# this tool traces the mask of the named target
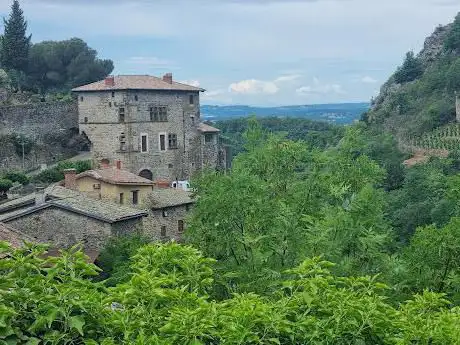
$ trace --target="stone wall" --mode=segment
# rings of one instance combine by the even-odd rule
[[[46,163],[49,164],[69,157],[75,154],[78,149],[72,143],[78,133],[78,115],[76,102],[61,102],[45,103],[39,103],[9,106],[0,106],[0,138],[2,138],[2,144],[0,147],[0,170],[21,169],[29,170],[38,168],[42,164]],[[23,160],[21,147],[15,147],[14,143],[9,139],[12,135],[16,136],[20,136],[25,139],[24,141],[31,143],[31,149],[25,153]]]
[[[38,103],[21,105],[7,106],[0,106],[0,135],[15,133],[22,134],[29,138],[42,139],[47,133],[56,133],[74,128],[78,129],[78,112],[76,102],[58,102],[46,103]]]
[[[83,243],[85,249],[94,250],[100,250],[109,237],[113,235],[124,234],[137,230],[142,223],[142,219],[130,220],[116,223],[112,225],[108,223],[54,207],[49,207],[25,216],[7,222],[9,225],[42,243],[53,243],[54,246],[60,248],[67,248],[77,243]]]
[[[183,205],[172,207],[162,210],[163,209],[157,209],[149,210],[149,215],[143,221],[143,229],[144,233],[149,239],[154,240],[168,241],[173,239],[177,241],[181,241],[183,234],[179,232],[178,222],[181,220],[184,221],[184,230],[186,227],[186,220],[192,205]],[[162,226],[166,226],[166,233],[163,237],[161,231]],[[165,217],[163,213],[164,210],[168,213]]]

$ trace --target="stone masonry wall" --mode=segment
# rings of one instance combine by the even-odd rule
[[[199,101],[198,92],[116,91],[114,92],[100,92],[82,93],[78,94],[80,132],[87,135],[92,144],[92,150],[94,161],[108,159],[111,163],[115,160],[120,159],[126,169],[136,174],[145,169],[153,172],[153,179],[165,179],[172,180],[189,178],[192,172],[198,169],[201,164],[197,160],[196,138],[200,136],[195,126],[200,122]],[[168,106],[167,122],[151,122],[149,108],[156,106]],[[168,134],[175,134],[177,138],[177,148],[168,148]],[[141,138],[142,134],[147,134],[148,142],[147,152],[141,152]],[[160,133],[165,135],[166,150],[160,151]],[[122,106],[125,111],[125,119],[124,123],[119,122],[119,110]],[[120,137],[125,137],[126,145],[126,151],[121,151]],[[194,104],[189,104],[189,96],[194,94]]]
[[[153,240],[158,240],[167,241],[173,239],[180,242],[183,234],[178,231],[178,220],[184,220],[184,230],[186,227],[186,221],[189,211],[188,211],[192,206],[181,205],[181,206],[172,207],[165,209],[168,212],[166,217],[163,216],[163,209],[158,209],[150,210],[148,217],[144,218],[143,223],[144,234],[149,238]],[[166,236],[161,236],[161,227],[166,225]]]
[[[69,157],[74,154],[72,147],[65,147],[50,141],[54,138],[70,140],[72,136],[78,133],[78,114],[76,102],[61,102],[45,103],[39,103],[10,106],[0,106],[0,138],[11,135],[18,135],[24,137],[25,140],[32,143],[32,147],[31,151],[26,153],[23,162],[21,153],[13,144],[10,140],[3,139],[0,149],[0,171],[12,169],[22,169],[23,165],[26,170],[38,168],[42,163],[52,163]]]
[[[76,102],[60,102],[46,103],[39,103],[10,106],[0,106],[0,136],[5,134],[18,133],[31,138],[41,139],[45,134],[58,132],[64,130],[68,130],[74,128],[78,128],[78,112]]]
[[[128,220],[124,222],[120,222],[113,225],[81,215],[54,207],[50,207],[34,213],[13,220],[7,223],[14,228],[34,238],[39,242],[44,243],[51,243],[59,248],[67,248],[77,243],[83,243],[85,249],[101,249],[109,237],[113,235],[133,231],[141,224],[142,220]]]

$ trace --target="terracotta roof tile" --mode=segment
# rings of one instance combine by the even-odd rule
[[[197,87],[180,83],[173,81],[171,84],[158,77],[146,75],[121,75],[117,76],[114,76],[114,86],[106,85],[105,80],[103,80],[75,88],[71,91],[77,92],[98,91],[129,90],[159,90],[182,91],[193,91],[197,92],[201,91],[205,91],[204,89]]]
[[[86,171],[77,175],[75,179],[79,179],[83,177],[89,177],[112,184],[131,185],[154,185],[154,182],[145,178],[141,177],[126,170],[120,169],[115,168],[117,167],[108,167],[106,168]]]
[[[204,123],[200,123],[198,126],[198,130],[201,132],[206,133],[215,133],[220,132],[220,130],[216,128],[211,126]]]

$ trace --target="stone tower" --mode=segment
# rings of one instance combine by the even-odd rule
[[[151,180],[176,180],[189,179],[194,172],[207,166],[218,167],[219,137],[219,130],[201,123],[199,94],[205,90],[173,81],[172,74],[168,73],[161,78],[146,75],[110,76],[104,80],[72,89],[78,97],[79,125],[80,133],[84,133],[91,143],[91,150],[93,161],[107,164],[118,160],[123,162],[124,168],[136,174]]]

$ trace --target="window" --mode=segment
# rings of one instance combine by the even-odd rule
[[[100,190],[101,189],[101,185],[99,184],[93,184],[93,189],[96,190]]]
[[[138,95],[135,95],[134,99],[136,100],[134,101],[138,101]]]
[[[111,92],[113,93],[111,95],[113,99],[115,96],[115,92]]]
[[[84,117],[84,122],[87,123],[88,121],[88,117]]]
[[[109,107],[112,107],[112,102],[110,102],[108,103]]]
[[[124,133],[121,133],[119,140],[120,138],[120,151],[126,151],[126,137]]]
[[[213,134],[205,134],[205,143],[211,143],[213,140]]]
[[[139,191],[137,190],[133,191],[132,192],[132,201],[133,205],[137,205],[139,201]]]
[[[194,95],[189,95],[189,104],[192,105],[194,104]]]
[[[160,151],[164,151],[166,150],[165,143],[165,139],[166,135],[164,134],[160,134],[159,139],[159,145]]]
[[[178,220],[178,233],[183,233],[184,231],[184,221],[182,220]]]
[[[192,124],[196,123],[195,122],[195,118],[192,114],[192,116],[190,116]]]
[[[166,226],[161,226],[161,234],[160,232],[161,237],[166,237],[167,232],[166,231]]]
[[[124,107],[120,107],[119,110],[119,122],[125,122],[125,109]]]
[[[162,214],[163,217],[168,217],[168,213],[167,209],[163,209]]]
[[[170,169],[173,169],[173,164],[168,164],[168,168]]]
[[[148,135],[146,134],[141,134],[141,152],[147,152],[148,150]]]
[[[80,98],[81,103],[82,101],[83,103],[84,98],[82,95]]]
[[[154,106],[156,107],[151,107],[149,108],[150,114],[150,121],[155,122],[167,122],[167,107],[165,106]]]
[[[124,204],[124,193],[120,193],[119,196],[119,202],[120,204]]]
[[[168,134],[168,145],[169,149],[176,149],[178,148],[177,143],[177,135],[175,134]]]

